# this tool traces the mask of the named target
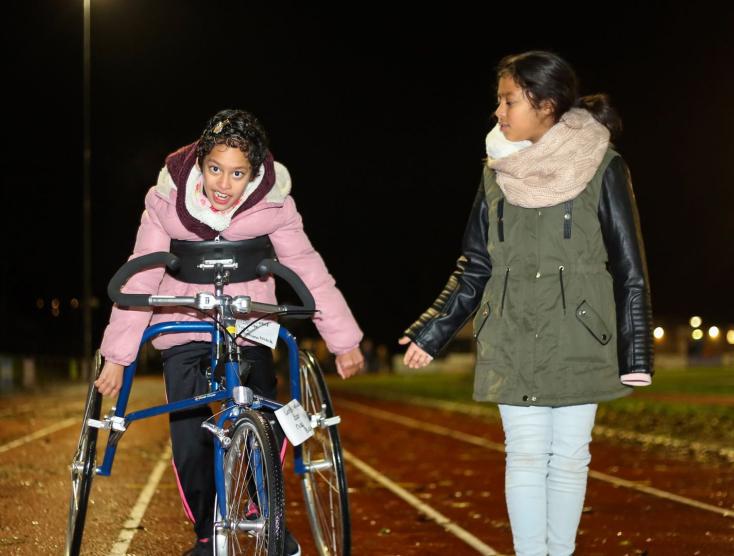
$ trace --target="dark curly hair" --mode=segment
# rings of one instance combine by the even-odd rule
[[[239,148],[246,156],[252,167],[253,175],[257,173],[260,166],[266,158],[268,151],[268,140],[265,130],[255,116],[246,111],[234,109],[227,109],[219,112],[208,121],[198,141],[196,152],[197,160],[200,166],[203,165],[203,160],[216,145],[224,145],[234,148]]]
[[[549,101],[552,106],[554,118],[556,123],[564,113],[574,107],[583,108],[589,111],[595,119],[608,128],[613,139],[622,132],[622,121],[615,109],[611,105],[607,94],[590,95],[582,97],[578,97],[578,80],[572,67],[562,58],[555,53],[544,51],[530,51],[521,54],[505,56],[500,62],[497,69],[497,79],[510,76],[526,93],[529,101],[534,108],[539,109],[542,102]]]

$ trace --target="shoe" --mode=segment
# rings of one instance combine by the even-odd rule
[[[258,518],[260,514],[258,507],[252,500],[249,500],[247,508],[245,518],[249,520],[253,520]]]
[[[183,556],[213,556],[213,546],[210,538],[205,539],[198,539],[195,545],[189,550],[184,553]]]
[[[301,556],[301,549],[299,544],[287,528],[285,534],[285,547],[284,554],[287,556]]]

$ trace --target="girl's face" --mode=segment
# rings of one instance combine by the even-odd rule
[[[251,181],[252,169],[248,159],[244,153],[238,148],[229,147],[225,145],[216,145],[203,160],[203,190],[214,208],[220,211],[226,210],[235,204],[241,197],[247,185]]]
[[[498,88],[498,107],[495,112],[501,131],[506,139],[513,142],[527,140],[536,143],[555,123],[551,103],[543,100],[539,109],[533,107],[523,89],[509,76],[500,77]]]

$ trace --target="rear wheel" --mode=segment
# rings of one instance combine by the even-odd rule
[[[96,452],[98,429],[88,425],[89,419],[99,420],[101,410],[102,396],[93,384],[99,375],[102,365],[101,355],[98,350],[95,356],[95,367],[91,377],[87,395],[81,431],[76,452],[71,465],[71,481],[72,485],[67,526],[66,553],[69,556],[75,556],[79,554],[81,546],[86,514],[93,478],[96,471]]]
[[[303,462],[306,471],[302,477],[302,485],[308,516],[319,556],[349,556],[351,549],[351,534],[347,483],[337,424],[324,427],[317,427],[314,431],[314,435],[301,445]],[[323,373],[316,359],[310,352],[302,351],[300,357],[301,404],[309,415],[320,414],[327,419],[334,416],[333,407]]]
[[[284,486],[277,446],[270,423],[261,413],[245,409],[234,424],[230,444],[224,457],[224,473],[227,516],[223,520],[218,505],[215,501],[214,551],[217,556],[248,555],[281,556],[284,548]]]

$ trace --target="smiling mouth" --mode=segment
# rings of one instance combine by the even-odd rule
[[[214,191],[212,195],[213,200],[218,203],[221,204],[228,202],[231,197],[232,196],[228,195],[215,191]]]

